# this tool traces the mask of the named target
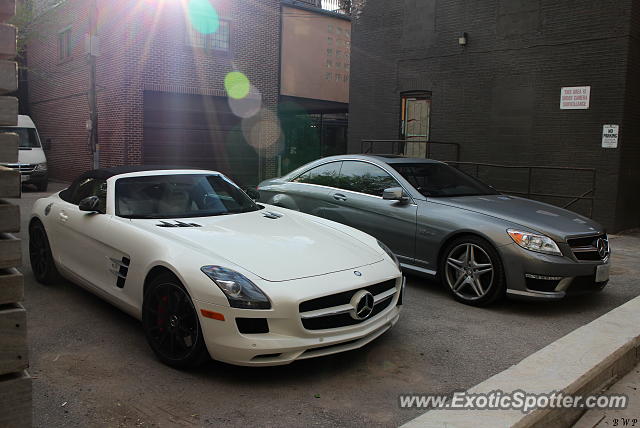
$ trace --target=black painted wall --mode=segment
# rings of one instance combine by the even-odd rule
[[[349,151],[359,152],[361,139],[399,139],[400,117],[400,94],[405,91],[422,90],[432,91],[431,140],[461,143],[461,160],[514,165],[543,165],[597,168],[596,199],[593,217],[612,231],[640,226],[640,197],[635,196],[640,183],[640,0],[368,0],[362,12],[353,22],[350,102]],[[580,194],[592,187],[589,173],[549,172],[534,172],[534,193]],[[591,86],[591,107],[587,110],[560,110],[560,91],[562,86]],[[480,176],[498,187],[519,191],[526,190],[526,175],[521,171],[480,170]],[[619,149],[602,149],[601,144],[602,124],[621,124]],[[570,208],[589,215],[590,203],[583,201]],[[537,198],[561,206],[569,200],[560,198]],[[457,38],[464,32],[468,34],[468,46],[460,47]]]

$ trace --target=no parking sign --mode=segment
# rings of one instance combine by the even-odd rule
[[[604,148],[617,148],[618,144],[619,125],[603,125],[602,146]]]

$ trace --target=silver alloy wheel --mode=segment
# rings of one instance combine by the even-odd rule
[[[468,243],[463,243],[453,248],[447,256],[445,270],[445,277],[447,284],[456,295],[461,298],[467,300],[477,300],[483,297],[488,293],[492,286],[494,281],[494,269],[490,258],[486,251],[476,244]]]

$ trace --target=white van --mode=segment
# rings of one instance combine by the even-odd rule
[[[4,166],[20,170],[23,184],[34,184],[39,191],[46,191],[48,183],[48,178],[47,163],[44,151],[35,125],[29,116],[19,114],[18,125],[14,127],[0,127],[0,133],[17,133],[19,137],[19,162],[11,164],[1,164]]]

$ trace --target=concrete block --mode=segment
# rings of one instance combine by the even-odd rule
[[[21,241],[10,234],[4,234],[0,234],[0,269],[2,269],[20,266],[22,260],[21,245]]]
[[[0,233],[15,233],[19,232],[20,228],[20,215],[19,206],[11,204],[6,201],[0,200]]]
[[[7,428],[26,428],[32,426],[32,379],[26,371],[11,374],[10,375],[0,376],[0,426]]]
[[[6,61],[0,60],[0,95],[13,92],[17,90],[18,86],[18,82],[17,63],[14,61]]]
[[[0,0],[0,22],[4,22],[14,16],[16,12],[16,0]]]
[[[18,119],[18,99],[14,97],[0,97],[0,126],[16,126]]]
[[[0,59],[11,59],[16,57],[17,51],[17,31],[15,26],[7,24],[0,24]]]
[[[22,301],[24,297],[24,280],[22,275],[16,268],[11,268],[9,269],[0,269],[0,305],[4,305],[12,303],[16,303]]]
[[[20,172],[12,169],[0,166],[0,198],[19,198],[21,194],[21,177]]]
[[[19,138],[17,134],[13,133],[0,133],[0,163],[14,163],[18,162],[19,146]]]
[[[27,339],[26,310],[19,304],[0,305],[0,376],[21,371],[28,367],[28,348]]]

